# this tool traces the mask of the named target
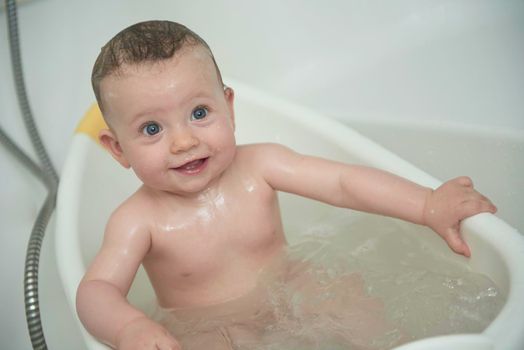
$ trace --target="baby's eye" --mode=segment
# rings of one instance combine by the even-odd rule
[[[148,123],[142,127],[142,132],[144,135],[151,136],[155,135],[161,131],[161,126],[154,122],[150,122]]]
[[[200,120],[206,117],[208,112],[207,108],[203,107],[198,107],[193,110],[191,117],[192,120]]]

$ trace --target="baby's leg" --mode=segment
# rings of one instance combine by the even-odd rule
[[[295,300],[300,300],[299,307],[294,309],[301,313],[300,318],[311,321],[310,327],[314,328],[320,338],[331,339],[337,342],[351,344],[352,348],[361,349],[374,349],[389,348],[398,343],[401,336],[400,331],[388,323],[386,319],[384,306],[381,300],[366,294],[364,281],[360,275],[355,273],[337,273],[333,277],[320,267],[311,267],[294,276],[290,282],[295,292]],[[387,343],[392,346],[383,346]]]
[[[230,337],[226,330],[218,328],[213,330],[209,331],[195,333],[191,333],[181,336],[178,340],[181,345],[183,350],[208,350],[212,349],[221,350],[234,350],[234,348]]]
[[[265,289],[260,288],[236,299],[219,304],[204,307],[167,312],[162,319],[164,325],[174,334],[181,344],[184,350],[205,350],[212,349],[223,350],[252,349],[257,348],[262,339],[262,335],[267,327],[275,322],[275,317]]]
[[[181,344],[183,350],[226,350],[249,349],[254,349],[258,347],[262,341],[262,333],[260,329],[253,328],[252,325],[235,324],[216,328],[208,331],[194,332],[180,336],[178,340]]]
[[[227,333],[220,329],[220,327],[208,325],[203,326],[198,313],[198,308],[185,310],[180,318],[180,310],[163,309],[158,307],[153,317],[168,330],[176,339],[180,344],[183,350],[206,350],[210,349],[225,350],[232,350],[234,349]]]
[[[229,338],[234,346],[234,349],[253,349],[258,347],[262,341],[262,329],[258,329],[252,325],[246,325],[238,324],[227,327],[224,331],[228,333],[227,334]]]

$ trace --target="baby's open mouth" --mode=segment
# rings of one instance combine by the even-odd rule
[[[191,175],[200,173],[206,167],[209,157],[198,159],[197,159],[184,164],[181,166],[174,168],[173,169],[184,174],[186,174]]]

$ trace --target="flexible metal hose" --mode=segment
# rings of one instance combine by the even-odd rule
[[[7,135],[0,127],[0,142],[37,177],[44,182],[48,190],[48,194],[35,222],[28,243],[26,254],[24,277],[24,296],[27,325],[33,349],[47,349],[40,315],[38,287],[38,274],[41,248],[47,226],[55,207],[58,182],[58,176],[44,147],[37,129],[34,120],[26,93],[21,58],[18,31],[16,0],[5,0],[9,37],[12,67],[17,96],[25,125],[40,163],[41,167],[34,163]]]
[[[35,151],[41,163],[45,174],[54,178],[54,182],[58,184],[58,176],[52,164],[39,135],[28,100],[25,86],[23,70],[21,58],[18,29],[17,8],[15,0],[5,0],[8,28],[12,68],[18,102],[20,107],[25,125],[28,132]]]
[[[48,180],[44,175],[42,170],[40,166],[35,163],[29,156],[20,149],[10,137],[6,134],[4,130],[0,126],[0,141],[4,146],[9,151],[25,166],[31,171],[31,173],[37,177],[43,182],[47,184]]]
[[[24,279],[24,290],[26,319],[29,333],[33,349],[44,350],[47,346],[42,326],[39,304],[38,287],[38,276],[40,253],[46,229],[56,204],[56,192],[49,192],[35,222],[29,241],[27,248],[26,255]]]

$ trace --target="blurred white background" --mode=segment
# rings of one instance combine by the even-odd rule
[[[524,232],[524,219],[520,213],[524,205],[524,25],[524,0],[468,0],[351,0],[314,1],[310,0],[223,1],[133,0],[34,0],[25,2],[19,9],[19,27],[28,94],[38,126],[57,170],[62,167],[76,123],[94,99],[90,85],[90,70],[101,46],[118,31],[135,22],[148,19],[169,19],[183,23],[201,35],[213,49],[224,76],[246,82],[347,123],[440,179],[466,174],[473,177],[478,187],[499,205],[499,216]],[[27,349],[31,346],[26,330],[23,303],[23,263],[27,239],[45,194],[43,187],[0,146],[1,179],[0,184],[0,264],[2,273],[0,285],[0,349]],[[79,334],[67,311],[55,265],[52,226],[43,249],[41,280],[41,305],[48,345],[52,349],[81,349]],[[0,124],[30,154],[34,154],[23,126],[12,82],[5,13],[0,11]]]

